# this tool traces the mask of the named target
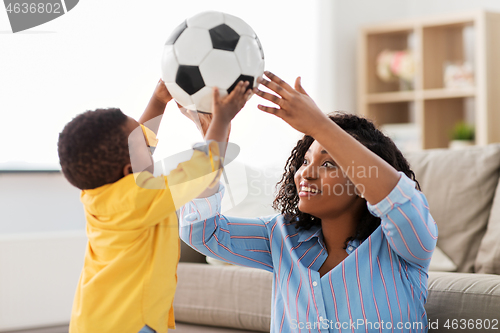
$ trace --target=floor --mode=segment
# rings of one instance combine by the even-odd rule
[[[259,333],[257,332],[246,331],[231,329],[219,328],[215,327],[201,326],[193,325],[182,323],[176,323],[176,329],[171,331],[174,333]],[[6,333],[68,333],[68,325],[54,327],[34,329],[29,330],[15,331],[3,332]]]
[[[33,329],[29,330],[13,331],[5,332],[8,333],[56,333],[68,333],[68,328],[69,328],[68,324],[63,326],[51,327],[47,328]]]

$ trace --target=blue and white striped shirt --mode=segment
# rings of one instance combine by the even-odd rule
[[[430,259],[437,240],[437,226],[430,214],[425,196],[415,188],[415,183],[401,172],[401,179],[388,196],[376,205],[367,204],[371,213],[381,218],[381,225],[361,245],[358,240],[350,242],[346,250],[349,256],[321,278],[318,271],[328,256],[320,227],[314,227],[308,230],[299,230],[281,215],[258,218],[236,218],[220,215],[223,187],[214,195],[208,198],[196,199],[184,206],[181,211],[181,238],[196,250],[207,255],[230,263],[264,269],[273,273],[273,290],[271,322],[271,332],[427,332],[427,319],[424,307],[427,295],[427,282]]]

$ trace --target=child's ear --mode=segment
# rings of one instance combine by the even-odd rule
[[[125,177],[126,176],[133,173],[132,167],[130,162],[129,164],[125,165],[123,169],[123,173]]]

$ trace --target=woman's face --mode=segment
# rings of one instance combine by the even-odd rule
[[[322,219],[339,216],[349,210],[354,208],[354,205],[357,200],[357,196],[354,185],[344,174],[340,168],[322,146],[315,140],[306,153],[304,159],[303,163],[294,176],[295,185],[299,196],[299,200],[298,207],[301,212],[306,213]]]

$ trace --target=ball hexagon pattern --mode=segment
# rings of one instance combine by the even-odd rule
[[[224,96],[230,93],[239,81],[250,81],[250,88],[257,86],[257,78],[262,76],[265,64],[263,51],[259,40],[253,29],[240,18],[221,12],[210,11],[200,13],[186,20],[176,27],[167,40],[161,61],[162,73],[162,78],[174,99],[184,107],[202,112],[211,112],[213,87],[218,87],[220,96]]]
[[[206,29],[192,28],[187,29],[179,36],[174,45],[174,49],[177,59],[182,59],[182,65],[190,65],[194,66],[199,65],[212,49],[212,43],[210,41],[210,36]],[[192,41],[198,41],[195,43]]]

